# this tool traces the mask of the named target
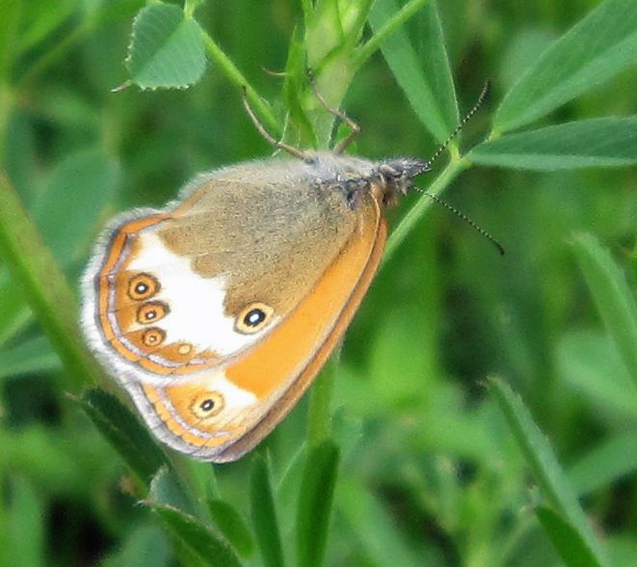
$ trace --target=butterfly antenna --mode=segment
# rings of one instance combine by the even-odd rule
[[[491,82],[487,80],[474,106],[457,125],[456,127],[446,140],[441,144],[427,162],[430,165],[446,150],[449,145],[458,134],[471,119],[483,104],[489,95],[491,88]]]
[[[495,246],[501,255],[505,255],[505,248],[489,233],[478,225],[463,213],[439,197],[433,194],[423,190],[421,190],[422,193],[436,203],[441,205],[464,221],[476,231],[488,240]]]

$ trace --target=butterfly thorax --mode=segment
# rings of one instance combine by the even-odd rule
[[[354,209],[363,192],[368,192],[372,194],[378,203],[385,207],[393,205],[413,187],[412,178],[430,170],[430,163],[418,159],[401,157],[380,161],[373,161],[353,156],[345,156],[326,152],[315,154],[304,164],[319,180],[322,185],[344,192],[347,200]]]

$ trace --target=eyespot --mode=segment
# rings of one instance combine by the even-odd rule
[[[219,392],[214,391],[210,392],[206,392],[194,398],[191,404],[191,410],[198,419],[207,419],[220,413],[225,405],[225,401],[223,395]]]
[[[137,312],[137,321],[141,324],[149,324],[158,321],[167,315],[170,310],[166,303],[156,301],[154,302],[148,302],[140,306]]]
[[[142,341],[145,346],[150,347],[156,347],[162,344],[165,338],[165,333],[163,330],[156,327],[147,329],[142,336]]]
[[[146,273],[140,273],[130,279],[128,287],[128,294],[131,299],[136,301],[148,299],[156,294],[160,290],[160,285],[157,279],[151,275]]]
[[[235,329],[239,332],[245,334],[251,334],[261,330],[269,323],[274,313],[274,309],[271,307],[262,303],[257,302],[249,305],[240,312],[235,321]]]

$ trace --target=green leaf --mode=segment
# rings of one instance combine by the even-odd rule
[[[578,531],[562,516],[550,508],[545,506],[540,506],[535,508],[535,512],[540,522],[566,566],[571,567],[598,567],[602,565],[598,560]]]
[[[330,516],[332,507],[339,459],[338,449],[332,440],[327,440],[310,450],[302,480],[298,502],[297,539],[297,564],[301,567],[320,567],[323,563],[326,547]]]
[[[606,487],[620,479],[629,477],[637,472],[637,434],[634,430],[615,435],[591,450],[568,470],[568,477],[571,485],[580,496]]]
[[[85,150],[70,156],[57,165],[44,192],[40,194],[32,209],[34,219],[45,241],[61,264],[66,265],[84,254],[95,234],[95,227],[107,207],[114,199],[116,189],[120,182],[120,169],[117,161],[100,150]],[[81,214],[69,214],[70,211],[81,211]]]
[[[284,567],[284,562],[281,539],[273,495],[271,477],[268,463],[261,455],[257,455],[254,460],[250,481],[250,492],[251,514],[253,526],[263,562],[266,567]]]
[[[383,43],[381,50],[398,83],[424,126],[429,130],[438,141],[443,141],[455,127],[458,121],[457,103],[441,26],[435,2],[429,2],[424,16],[426,35],[425,41],[428,52],[426,60],[419,57],[410,42],[406,32],[402,29],[395,30]],[[376,0],[370,12],[369,21],[375,33],[381,31],[397,12],[396,0]]]
[[[623,363],[614,344],[608,336],[601,331],[596,332],[592,331],[574,331],[565,335],[560,341],[557,348],[557,362],[560,373],[566,383],[584,394],[592,405],[599,406],[598,411],[605,409],[617,418],[620,414],[637,419],[637,397],[627,369]]]
[[[97,389],[92,389],[85,392],[78,400],[86,412],[98,429],[118,452],[123,459],[148,487],[155,474],[162,466],[171,467],[166,455],[158,445],[148,430],[130,410],[115,396],[103,390]]]
[[[170,506],[151,503],[149,506],[160,519],[170,533],[175,536],[205,561],[207,565],[215,567],[241,567],[240,561],[228,543],[215,534],[205,525],[192,516]]]
[[[536,170],[551,170],[593,167],[617,167],[637,164],[637,118],[605,118],[585,120],[543,128],[528,132],[509,135],[479,144],[470,151],[467,158],[479,164],[486,165]]]
[[[185,88],[197,82],[203,75],[206,63],[205,50],[201,29],[196,21],[185,15],[181,9],[174,5],[156,3],[143,8],[134,20],[127,65],[132,81],[142,89],[169,88]]]
[[[608,565],[605,555],[590,526],[571,488],[566,481],[565,475],[556,458],[550,445],[535,423],[521,400],[508,385],[499,379],[491,379],[490,382],[497,401],[506,418],[515,439],[520,447],[535,478],[550,506],[563,516],[571,524],[587,547],[591,550],[599,565]]]
[[[221,532],[237,551],[242,556],[248,558],[254,554],[255,544],[251,531],[241,514],[231,504],[219,499],[210,499],[208,502],[208,507],[213,520]]]
[[[31,339],[29,339],[12,347],[0,349],[0,379],[10,376],[55,370],[61,369],[61,362],[59,357],[52,348],[46,337],[41,336]]]
[[[634,64],[637,58],[637,11],[633,0],[607,0],[601,4],[539,57],[507,95],[497,111],[494,127],[495,131],[506,131],[521,127],[545,115],[554,109],[593,88],[602,85],[630,65]]]
[[[574,243],[574,251],[594,300],[608,332],[613,339],[620,355],[627,369],[631,374],[634,386],[637,386],[637,304],[624,275],[609,253],[594,236],[587,234],[580,234],[575,236]],[[634,387],[628,394],[634,396],[637,392]]]

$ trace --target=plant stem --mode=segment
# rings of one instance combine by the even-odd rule
[[[202,30],[202,36],[210,57],[228,77],[232,83],[241,88],[245,87],[247,99],[251,105],[266,124],[270,132],[275,138],[280,139],[281,135],[281,128],[278,121],[265,101],[259,95],[232,61],[221,49],[208,33]]]
[[[93,358],[85,348],[77,323],[78,315],[78,307],[76,299],[65,277],[48,249],[41,240],[39,233],[23,207],[18,197],[5,174],[0,171],[0,253],[10,269],[17,285],[21,285],[32,309],[68,371],[67,377],[74,390],[89,382],[97,382],[102,380],[103,375]]]

